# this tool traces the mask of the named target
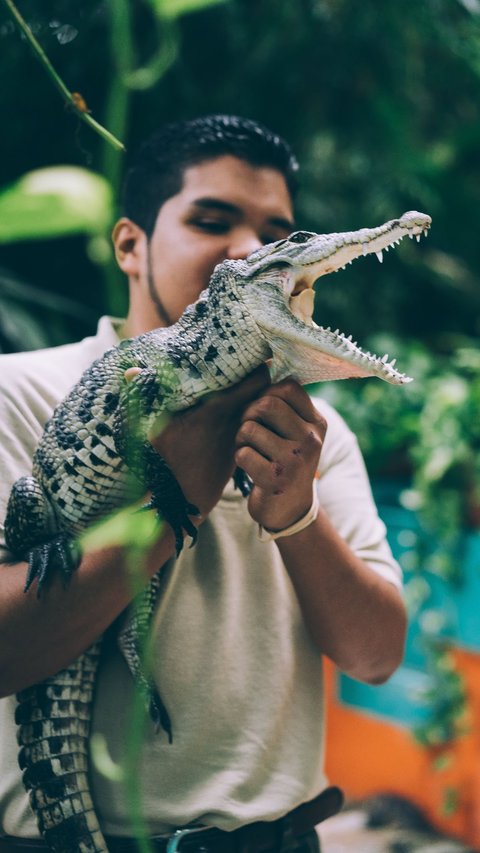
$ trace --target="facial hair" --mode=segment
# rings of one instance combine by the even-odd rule
[[[149,294],[162,326],[171,326],[173,322],[168,313],[160,297],[155,285],[153,274],[152,262],[150,246],[148,243],[147,252],[147,281]]]

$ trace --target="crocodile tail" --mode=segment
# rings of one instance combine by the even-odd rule
[[[19,763],[23,773],[23,783],[29,794],[31,806],[36,816],[40,832],[53,853],[109,853],[101,831],[90,794],[88,776],[90,721],[94,686],[100,650],[100,640],[69,667],[38,685],[28,688],[17,695],[16,721],[18,725]]]

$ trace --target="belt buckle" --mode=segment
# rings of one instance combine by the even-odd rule
[[[180,828],[174,831],[174,833],[169,838],[166,847],[166,853],[177,853],[178,850],[181,843],[186,836],[203,832],[212,829],[208,826],[199,826],[201,827]]]

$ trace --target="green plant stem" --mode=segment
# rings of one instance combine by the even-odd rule
[[[18,26],[25,36],[35,54],[51,78],[54,84],[60,92],[67,105],[87,124],[118,151],[124,151],[125,148],[122,142],[91,117],[89,113],[84,111],[77,106],[73,96],[53,67],[45,53],[26,22],[21,15],[12,0],[2,0]]]
[[[131,22],[129,4],[123,0],[110,0],[108,6],[110,31],[109,38],[110,66],[113,70],[108,91],[104,116],[105,123],[118,135],[125,136],[127,127],[131,95],[124,81],[124,72],[130,68],[130,64],[133,60],[133,47],[131,37]],[[122,165],[122,160],[118,152],[112,155],[107,146],[103,145],[101,171],[110,183],[114,197],[118,198]]]
[[[142,811],[141,790],[139,783],[139,763],[143,747],[147,713],[144,693],[137,684],[134,691],[129,732],[126,748],[125,761],[125,791],[132,831],[139,853],[153,853]],[[131,569],[130,578],[132,592],[136,600],[144,586],[145,580],[142,570],[145,560],[145,552],[143,547],[139,542],[131,546],[129,553],[129,561]],[[148,631],[141,643],[141,652],[142,666],[145,673],[151,673],[154,647],[152,631]]]
[[[131,24],[129,4],[123,0],[110,0],[108,5],[109,17],[109,51],[111,60],[109,66],[113,71],[110,75],[109,85],[103,117],[104,122],[119,138],[126,138],[131,99],[131,92],[125,84],[123,74],[123,69],[129,69],[133,60],[131,34]],[[127,307],[127,298],[124,278],[113,257],[104,267],[104,283],[107,309],[110,314],[120,317],[125,315]],[[118,201],[123,165],[123,158],[121,152],[113,150],[104,142],[100,155],[99,170],[108,181],[112,189],[112,196]]]

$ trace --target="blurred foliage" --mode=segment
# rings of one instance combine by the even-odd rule
[[[468,707],[466,691],[464,681],[456,666],[454,658],[448,647],[438,645],[430,649],[430,672],[432,676],[431,684],[423,697],[424,701],[429,705],[431,713],[429,719],[425,722],[416,726],[413,733],[416,740],[425,747],[440,750],[458,737],[465,733],[468,714]],[[436,770],[444,770],[445,753],[437,751],[435,765]]]
[[[43,290],[26,283],[13,274],[0,267],[0,352],[31,350],[64,343],[69,337],[68,326],[75,327],[80,331],[86,331],[94,326],[96,319],[94,311],[73,299]]]
[[[431,758],[432,771],[440,774],[452,767],[457,759],[451,749],[454,741],[468,732],[471,725],[471,718],[468,693],[464,679],[457,666],[454,656],[448,646],[437,643],[430,644],[428,668],[431,678],[430,685],[425,691],[422,697],[423,701],[429,706],[430,712],[428,719],[413,729],[413,736],[417,742],[428,750]],[[439,812],[445,817],[453,816],[458,808],[460,801],[458,786],[446,784],[443,789]]]
[[[150,131],[165,120],[214,111],[234,111],[261,119],[291,140],[303,164],[302,185],[298,200],[298,220],[301,226],[324,232],[375,225],[410,208],[424,210],[433,216],[432,236],[420,247],[403,246],[387,258],[382,268],[373,268],[369,259],[322,281],[317,301],[318,321],[349,330],[360,339],[377,330],[418,338],[437,349],[445,335],[477,335],[480,292],[477,280],[479,244],[474,235],[480,192],[478,149],[480,133],[480,16],[474,0],[429,0],[406,7],[395,0],[355,2],[348,0],[232,0],[220,4],[182,0],[88,0],[81,4],[66,0],[18,0],[19,8],[69,89],[81,94],[93,116],[126,142],[129,152]],[[0,165],[0,186],[9,184],[27,171],[59,163],[87,166],[108,177],[116,193],[125,161],[66,108],[6,13],[0,10],[0,102],[5,124]],[[110,283],[105,285],[105,269],[86,257],[84,242],[56,241],[38,249],[27,242],[2,248],[2,264],[30,283],[45,287],[44,256],[55,256],[55,265],[49,264],[48,288],[62,295],[82,294],[82,300],[97,313],[106,311],[124,285],[109,269]],[[70,337],[78,331],[67,321]]]
[[[0,244],[29,239],[42,239],[77,233],[103,234],[112,221],[112,201],[110,187],[102,177],[77,167],[51,167],[30,172],[0,192]]]
[[[112,219],[112,201],[110,188],[105,179],[79,167],[51,167],[30,172],[0,192],[0,245],[28,240],[35,241],[75,234],[86,234],[88,238],[86,249],[92,262],[102,263],[110,258],[111,252],[106,230]],[[0,352],[14,350],[30,350],[64,342],[66,337],[65,320],[70,320],[76,324],[79,332],[94,323],[95,313],[79,302],[25,283],[6,271],[0,269]]]
[[[408,485],[399,497],[405,507],[418,512],[424,529],[436,542],[437,553],[430,554],[426,567],[453,580],[458,572],[458,551],[463,531],[480,528],[480,427],[478,415],[480,408],[480,351],[475,342],[464,338],[460,347],[434,353],[421,343],[404,341],[383,335],[368,340],[369,347],[380,354],[386,351],[397,358],[399,370],[415,378],[412,383],[399,387],[370,380],[357,380],[347,383],[330,383],[321,387],[321,394],[342,413],[357,436],[371,476],[378,478],[397,478]]]

